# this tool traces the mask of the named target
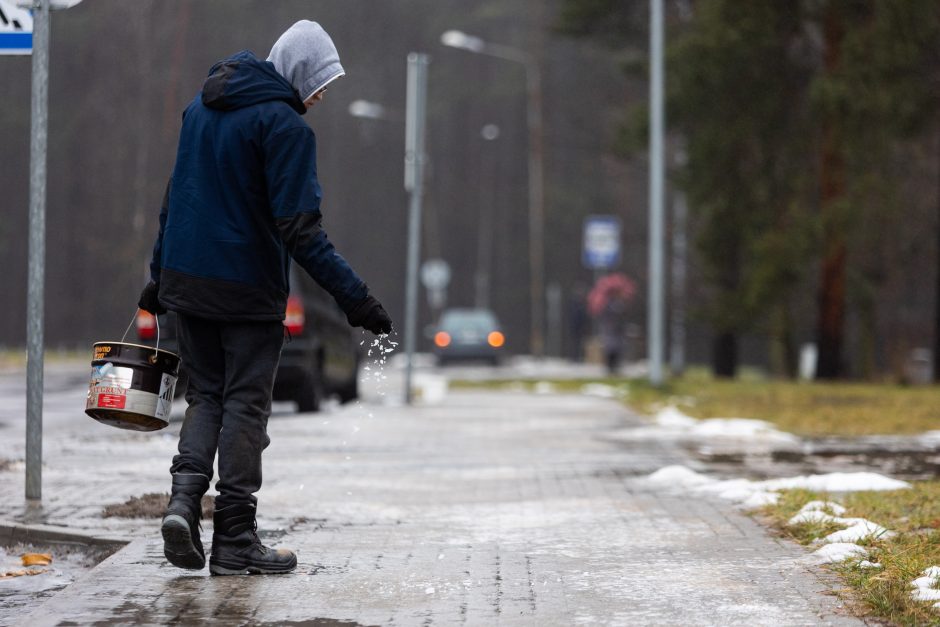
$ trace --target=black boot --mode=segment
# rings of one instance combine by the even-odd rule
[[[269,574],[288,573],[296,567],[297,561],[294,553],[286,549],[272,549],[261,544],[256,532],[255,506],[251,504],[234,504],[215,510],[213,535],[210,562],[210,572],[214,575]]]
[[[205,567],[205,553],[200,539],[201,501],[203,496],[208,489],[210,481],[207,476],[199,474],[174,474],[171,497],[162,524],[161,529],[164,540],[164,555],[169,562],[177,567],[198,570]]]

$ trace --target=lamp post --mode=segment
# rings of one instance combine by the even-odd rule
[[[544,210],[541,89],[539,66],[535,57],[528,52],[504,45],[491,43],[457,30],[448,30],[442,34],[440,40],[443,45],[518,63],[524,67],[526,76],[528,145],[528,206],[531,330],[530,342],[533,355],[542,356],[544,352]]]
[[[495,191],[496,169],[495,160],[489,151],[485,151],[481,170],[485,178],[481,187],[483,191],[481,202],[478,230],[477,253],[477,269],[475,279],[475,306],[481,308],[490,308],[491,263],[492,257],[495,204]],[[490,123],[482,127],[480,135],[486,143],[491,143],[499,138],[500,132],[498,125]]]

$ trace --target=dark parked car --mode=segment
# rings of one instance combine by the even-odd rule
[[[274,385],[274,399],[296,401],[300,412],[318,411],[322,399],[335,394],[342,403],[358,398],[358,373],[360,358],[360,331],[349,326],[345,316],[330,295],[321,288],[303,271],[292,266],[291,287],[284,324],[285,332],[290,335],[283,347]],[[175,313],[169,312],[160,316],[160,347],[178,353]],[[157,339],[156,322],[151,314],[140,311],[137,318],[138,336],[143,343],[155,346]],[[186,386],[185,364],[183,362],[176,390],[177,396],[181,396]]]
[[[499,363],[505,348],[505,338],[495,314],[486,309],[455,309],[446,309],[442,314],[433,336],[433,350],[439,364],[460,360],[485,360],[495,365]]]

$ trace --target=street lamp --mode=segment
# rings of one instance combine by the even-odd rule
[[[443,45],[518,63],[524,67],[526,75],[528,144],[528,195],[530,288],[531,310],[531,349],[534,356],[542,356],[544,352],[544,210],[541,93],[539,65],[536,58],[528,52],[504,45],[491,43],[457,30],[448,30],[442,34],[440,40]]]
[[[348,112],[352,117],[371,119],[384,119],[386,115],[384,106],[380,104],[360,99],[350,102],[348,108]]]

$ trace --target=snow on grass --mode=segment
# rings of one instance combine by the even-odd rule
[[[865,472],[856,472],[852,473],[833,473],[776,479],[762,482],[766,488],[771,490],[792,489],[804,489],[816,492],[888,491],[910,488],[910,484],[877,473]]]
[[[833,563],[839,563],[850,559],[867,557],[867,550],[859,545],[852,543],[832,543],[825,545],[811,554],[811,559],[818,564]]]
[[[722,499],[731,501],[746,509],[754,509],[777,501],[780,490],[799,488],[820,492],[880,491],[910,488],[909,484],[875,473],[866,472],[813,475],[757,481],[742,479],[719,480],[702,474],[684,466],[675,465],[662,468],[647,477],[645,481],[666,489],[679,489],[692,492],[713,494]],[[807,503],[787,523],[792,526],[804,524],[832,525],[846,527],[816,540],[824,545],[812,554],[811,560],[821,564],[867,557],[867,550],[855,543],[867,540],[887,538],[895,534],[884,527],[867,519],[844,517],[846,508],[836,502],[815,500]]]
[[[803,506],[800,511],[789,520],[787,524],[791,526],[803,524],[817,524],[830,523],[846,527],[847,528],[831,533],[817,541],[824,543],[839,543],[856,542],[870,538],[874,539],[892,537],[894,533],[883,527],[864,518],[847,518],[839,516],[847,511],[844,507],[834,502],[812,501]],[[829,514],[830,511],[840,515]]]
[[[595,383],[589,383],[582,386],[580,392],[585,395],[606,398],[621,398],[624,394],[625,390],[607,384]]]
[[[777,430],[770,422],[745,418],[714,418],[701,420],[688,416],[673,406],[666,406],[652,416],[652,424],[641,427],[624,430],[618,434],[619,438],[634,441],[639,440],[672,438],[677,439],[715,440],[753,443],[758,442],[777,445],[797,445],[801,440],[792,434]]]
[[[911,593],[911,597],[916,601],[940,601],[940,589],[937,588],[940,578],[940,567],[936,566],[931,566],[924,570],[921,576],[912,581],[911,585],[914,589]],[[935,603],[934,608],[940,608],[940,603]]]
[[[743,504],[752,501],[775,502],[774,494],[780,490],[800,488],[821,492],[844,492],[892,490],[910,488],[909,484],[875,473],[866,472],[848,473],[834,473],[755,481],[744,479],[719,480],[696,472],[684,466],[674,465],[662,468],[647,477],[647,481],[665,488],[679,488],[714,494],[721,498]],[[836,513],[844,513],[844,509],[837,505],[842,511],[830,510]],[[809,514],[807,509],[807,515],[811,518],[819,515]],[[817,510],[819,506],[813,506],[813,511]]]
[[[534,384],[533,389],[534,393],[539,394],[550,394],[555,392],[555,386],[551,382],[545,381],[539,381]]]

